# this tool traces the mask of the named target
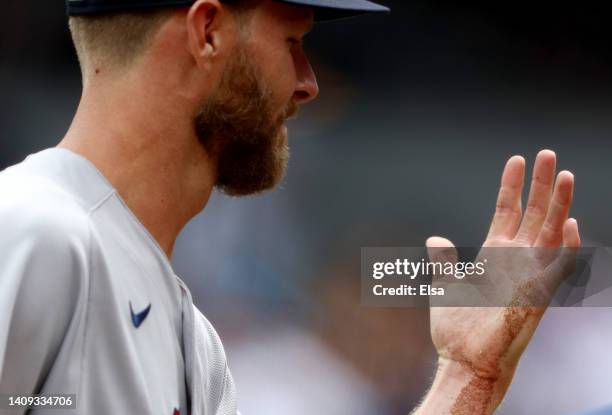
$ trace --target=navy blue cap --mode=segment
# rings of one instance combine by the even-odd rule
[[[315,21],[324,21],[340,19],[368,13],[373,13],[390,12],[389,8],[373,2],[365,0],[278,0],[278,1],[315,8]]]
[[[66,0],[67,13],[71,16],[93,15],[116,12],[159,8],[168,7],[190,7],[196,0]],[[365,0],[277,0],[284,2],[314,8],[315,12],[315,21],[326,21],[349,17],[361,14],[381,12],[389,12],[389,8],[373,2]]]

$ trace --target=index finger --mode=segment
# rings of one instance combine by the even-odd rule
[[[494,216],[491,225],[487,239],[514,238],[521,220],[522,210],[521,199],[523,187],[525,171],[525,159],[521,156],[513,156],[507,162],[503,173]]]

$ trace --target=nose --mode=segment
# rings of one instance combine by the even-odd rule
[[[319,89],[316,76],[308,59],[302,47],[298,45],[298,47],[293,48],[293,56],[296,73],[297,82],[293,97],[294,102],[298,104],[305,104],[315,99],[319,93]]]

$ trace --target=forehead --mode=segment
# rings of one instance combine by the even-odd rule
[[[308,7],[285,3],[280,1],[270,0],[264,0],[254,11],[253,22],[260,30],[269,31],[274,31],[279,30],[284,31],[299,32],[299,34],[304,34],[309,31],[312,27],[314,19],[314,12],[312,8]]]

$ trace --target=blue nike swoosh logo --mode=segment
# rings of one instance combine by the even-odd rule
[[[139,327],[147,317],[151,308],[151,304],[150,304],[142,311],[138,313],[134,313],[132,305],[130,300],[129,304],[132,322],[135,328],[139,328]]]

